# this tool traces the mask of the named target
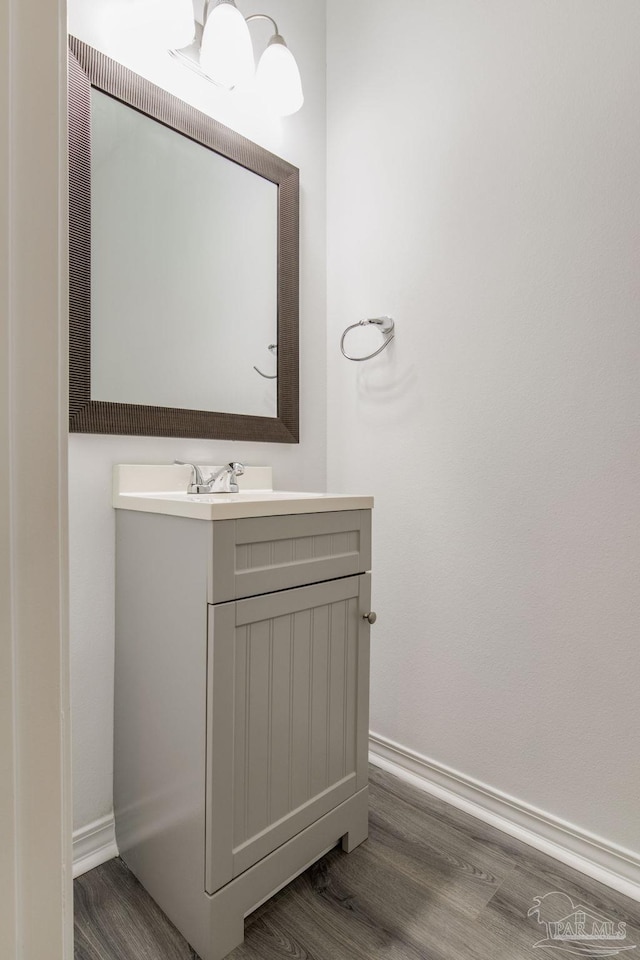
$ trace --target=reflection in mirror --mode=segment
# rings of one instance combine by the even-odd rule
[[[92,88],[91,187],[91,296],[92,342],[91,395],[94,400],[276,417],[277,409],[276,383],[256,375],[255,364],[272,372],[275,365],[266,348],[277,341],[277,185],[99,91]]]

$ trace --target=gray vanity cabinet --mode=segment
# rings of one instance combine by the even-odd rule
[[[220,960],[242,940],[244,915],[342,839],[344,850],[351,850],[367,836],[367,774],[370,578],[370,510],[347,511],[214,522],[118,510],[117,527],[117,593],[115,789],[116,832],[121,855],[204,960]]]

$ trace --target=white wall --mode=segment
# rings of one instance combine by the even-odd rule
[[[114,520],[110,502],[111,465],[120,462],[171,462],[174,458],[218,463],[236,459],[253,464],[272,464],[275,484],[292,489],[324,489],[326,464],[325,221],[325,3],[290,3],[285,0],[265,0],[260,9],[275,17],[298,61],[304,79],[305,107],[298,115],[279,121],[266,118],[249,103],[238,103],[166,57],[143,50],[138,42],[126,44],[112,30],[116,0],[69,0],[69,31],[291,162],[301,169],[301,444],[295,445],[236,443],[72,435],[70,439],[71,662],[74,752],[74,826],[78,829],[110,813],[112,806],[112,753],[114,586]],[[258,23],[254,36],[257,45],[269,35]],[[246,15],[256,12],[251,4],[243,0],[237,4]]]
[[[328,0],[328,246],[329,486],[374,492],[375,596],[379,619],[372,635],[372,730],[622,846],[640,852],[638,763],[640,428],[639,220],[640,7],[635,0],[427,0],[383,2]],[[395,315],[398,335],[390,349],[369,364],[350,364],[338,355],[339,332],[356,319],[383,313]]]

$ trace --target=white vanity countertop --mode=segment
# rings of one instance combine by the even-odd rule
[[[345,494],[280,491],[271,490],[271,468],[247,467],[244,476],[239,479],[240,492],[236,494],[189,494],[185,493],[191,474],[191,467],[168,465],[116,465],[114,471],[113,504],[115,508],[208,520],[223,520],[255,517],[365,509],[373,508],[373,497]]]

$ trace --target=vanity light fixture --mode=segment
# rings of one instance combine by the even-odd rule
[[[205,4],[203,33],[200,48],[200,67],[209,78],[218,84],[230,90],[239,85],[250,82],[255,72],[253,48],[247,22],[233,0],[219,0],[212,9],[209,4]]]
[[[170,49],[170,54],[210,82],[230,90],[248,85],[255,77],[256,90],[274,112],[282,116],[292,115],[302,107],[304,100],[299,70],[294,57],[285,42],[274,19],[266,14],[255,14],[245,18],[238,9],[234,0],[205,0],[202,25],[194,22],[195,42],[180,49]],[[255,69],[253,48],[248,25],[257,20],[265,20],[271,23],[274,32]]]
[[[281,116],[288,116],[298,111],[302,106],[304,101],[300,73],[295,59],[278,30],[277,25],[273,19],[265,15],[255,15],[247,19],[250,21],[256,19],[266,19],[272,22],[275,32],[261,56],[256,71],[256,81],[258,88],[266,99]]]

